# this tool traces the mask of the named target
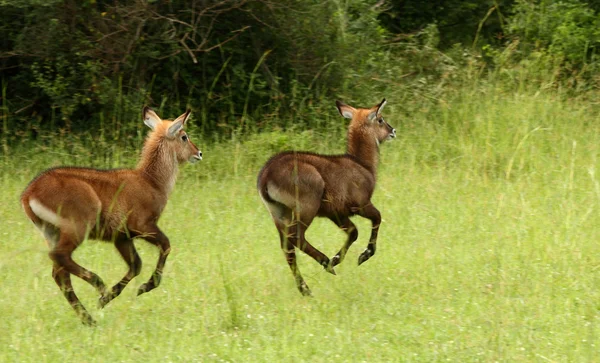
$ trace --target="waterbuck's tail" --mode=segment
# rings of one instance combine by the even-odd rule
[[[29,199],[28,205],[30,209],[37,218],[42,220],[57,227],[59,227],[64,224],[63,219],[56,213],[36,199]]]
[[[31,205],[31,202],[28,196],[23,195],[21,198],[21,204],[24,210],[24,211],[30,220],[36,225],[40,225],[44,222],[43,221],[34,211]]]

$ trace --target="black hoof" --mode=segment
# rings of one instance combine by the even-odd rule
[[[334,265],[332,264],[331,260],[327,258],[328,259],[324,260],[320,263],[323,268],[328,272],[334,275],[336,275],[336,274],[333,268]]]
[[[297,286],[300,292],[303,296],[312,296],[312,295],[311,291],[307,285],[304,281],[300,281]]]
[[[326,262],[323,266],[327,272],[332,273],[330,274],[336,275],[336,273],[333,268],[333,266],[331,262]]]
[[[303,289],[300,289],[301,294],[304,296],[306,296],[311,297],[312,295],[312,294],[311,290],[307,287]]]
[[[336,255],[331,259],[330,264],[331,267],[335,267],[337,265],[342,262],[342,260],[339,254],[337,255]]]
[[[144,283],[138,288],[137,292],[137,296],[138,296],[148,291],[149,291],[148,287],[146,283]]]
[[[95,327],[97,324],[97,322],[89,315],[85,316],[82,316],[81,318],[82,324],[83,324],[90,327]]]
[[[359,256],[358,260],[358,264],[359,266],[363,263],[365,262],[374,255],[374,252],[372,250],[368,249],[367,249]]]
[[[111,301],[116,297],[111,294],[104,294],[99,298],[98,303],[99,308],[103,308]]]

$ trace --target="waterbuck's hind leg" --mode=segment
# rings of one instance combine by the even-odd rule
[[[298,268],[296,260],[296,253],[295,248],[286,237],[286,232],[284,227],[277,226],[280,238],[281,247],[287,262],[290,267],[296,283],[298,289],[302,295],[306,296],[310,296],[312,295],[311,291],[304,280]]]
[[[171,249],[169,239],[157,226],[153,226],[150,230],[151,231],[139,236],[159,248],[159,256],[155,270],[149,280],[138,288],[137,296],[155,289],[155,288],[160,285],[163,271],[166,261]]]
[[[102,280],[98,275],[76,263],[72,258],[73,252],[83,240],[73,236],[68,233],[61,231],[60,237],[58,242],[49,253],[49,256],[58,267],[63,269],[70,274],[78,277],[89,283],[91,285],[102,295],[106,292],[106,286]]]
[[[331,259],[330,263],[331,267],[333,267],[339,264],[343,261],[348,250],[353,243],[357,240],[358,236],[358,231],[356,227],[352,221],[347,217],[333,217],[329,219],[331,220],[348,235],[346,242],[336,255]]]
[[[318,263],[328,272],[334,275],[337,275],[330,263],[330,259],[324,254],[309,243],[305,237],[305,232],[313,218],[309,220],[297,220],[287,227],[287,239],[296,247],[314,259]]]
[[[115,246],[124,260],[128,264],[129,269],[126,275],[106,293],[99,298],[99,306],[102,308],[112,300],[117,297],[132,279],[140,274],[142,262],[136,250],[132,239],[115,240]]]
[[[84,325],[92,326],[96,324],[95,320],[92,317],[87,311],[75,293],[71,281],[70,275],[65,268],[55,261],[53,262],[52,277],[60,289],[64,296],[81,320]],[[41,222],[35,225],[43,234],[50,249],[53,250],[58,246],[61,241],[61,232],[57,227],[47,223]]]
[[[381,216],[379,211],[371,204],[370,204],[358,210],[357,214],[372,221],[372,229],[371,234],[367,248],[363,252],[358,259],[358,266],[365,262],[371,257],[375,254],[376,249],[376,245],[379,227],[381,223]]]
[[[83,324],[90,326],[94,326],[96,323],[92,317],[87,311],[78,298],[73,289],[69,273],[63,268],[54,263],[52,273],[53,278],[61,290],[63,294],[76,313],[80,318]]]

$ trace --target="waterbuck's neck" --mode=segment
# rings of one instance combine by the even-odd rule
[[[136,169],[140,172],[147,178],[154,183],[157,188],[162,191],[168,196],[173,189],[177,177],[178,169],[178,163],[175,155],[159,140],[151,138],[146,141],[143,148],[140,160]]]
[[[361,163],[364,166],[375,176],[379,159],[379,147],[377,139],[364,129],[360,127],[350,127],[348,131],[348,138],[347,153],[357,158]]]

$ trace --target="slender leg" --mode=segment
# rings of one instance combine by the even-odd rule
[[[368,205],[359,209],[357,214],[372,221],[372,229],[371,234],[367,248],[358,258],[358,265],[360,265],[366,261],[375,254],[376,248],[377,237],[379,228],[381,220],[380,212],[371,204]]]
[[[169,254],[171,249],[169,240],[167,237],[158,227],[154,226],[152,232],[139,236],[147,241],[159,247],[159,256],[155,270],[150,279],[139,287],[137,294],[139,295],[152,290],[160,284],[165,263]]]
[[[358,236],[358,231],[356,227],[352,221],[347,217],[341,217],[337,218],[330,218],[335,224],[347,233],[348,238],[343,246],[337,254],[332,258],[330,263],[332,267],[336,266],[343,261],[348,250],[353,243],[357,240]]]
[[[303,278],[297,266],[296,259],[296,255],[295,248],[289,241],[286,237],[286,232],[281,230],[278,225],[278,230],[280,237],[281,247],[287,262],[291,270],[296,282],[298,290],[305,296],[310,296],[311,292],[309,288]]]
[[[81,242],[65,233],[61,233],[58,243],[52,250],[49,255],[56,265],[63,269],[70,274],[77,276],[95,287],[102,296],[106,290],[106,286],[100,277],[91,271],[84,268],[75,262],[72,258],[72,253]]]
[[[140,274],[142,262],[136,250],[132,239],[116,240],[115,242],[115,246],[124,260],[128,264],[129,269],[126,275],[116,284],[112,287],[110,291],[100,297],[99,302],[99,306],[102,308],[112,300],[117,297],[132,279]]]
[[[326,271],[334,275],[336,274],[333,268],[330,264],[330,259],[324,254],[320,251],[314,247],[306,240],[305,236],[305,232],[307,228],[310,223],[305,223],[301,221],[295,221],[292,225],[288,227],[288,232],[287,237],[290,242],[296,247],[311,257],[316,261],[322,266],[324,267]]]
[[[52,273],[53,278],[61,290],[63,294],[76,313],[80,318],[83,324],[91,326],[95,325],[97,323],[95,321],[87,311],[78,298],[73,289],[69,273],[65,269],[61,267],[56,263],[54,263]]]

